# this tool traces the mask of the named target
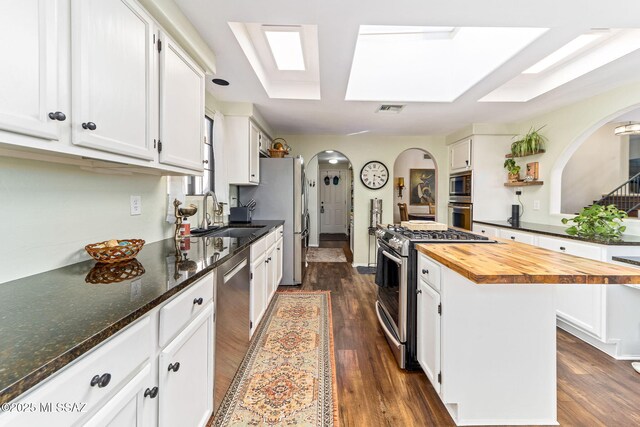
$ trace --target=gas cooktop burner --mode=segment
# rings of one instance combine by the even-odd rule
[[[467,242],[471,241],[482,242],[492,242],[488,237],[449,228],[448,230],[410,230],[404,227],[393,225],[388,225],[386,229],[400,236],[413,241],[463,241]]]

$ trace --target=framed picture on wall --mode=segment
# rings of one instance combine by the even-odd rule
[[[410,205],[433,205],[435,202],[435,169],[410,169]]]

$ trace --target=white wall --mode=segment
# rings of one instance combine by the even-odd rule
[[[318,157],[316,156],[306,163],[305,172],[307,178],[307,182],[313,185],[308,187],[308,208],[310,217],[309,234],[309,247],[317,247],[319,243],[318,218],[319,220],[318,209],[318,191],[319,187],[318,176]]]
[[[393,171],[394,198],[393,207],[393,223],[400,223],[400,215],[398,203],[406,203],[409,213],[429,213],[429,206],[410,205],[410,198],[411,191],[410,180],[410,169],[435,169],[435,164],[432,159],[424,159],[425,151],[418,149],[410,149],[401,153],[395,160]],[[405,184],[402,198],[398,197],[397,179],[403,176]]]
[[[568,106],[536,117],[530,120],[518,124],[519,133],[526,133],[532,126],[539,127],[546,124],[543,132],[549,139],[546,153],[539,156],[541,179],[545,181],[544,185],[539,187],[527,187],[523,189],[522,199],[526,209],[522,221],[561,225],[560,219],[572,215],[561,215],[562,173],[566,164],[584,141],[605,124],[615,120],[619,116],[640,107],[640,84],[630,84]],[[640,234],[640,221],[633,219],[626,220],[627,234]],[[533,210],[534,200],[540,200],[540,210]],[[590,160],[595,164],[599,161],[599,156]]]
[[[0,247],[0,257],[3,261],[0,271],[0,283],[57,268],[88,259],[84,245],[109,239],[142,238],[148,243],[171,237],[172,227],[164,221],[166,210],[166,178],[146,175],[105,175],[84,171],[77,167],[52,163],[0,157],[0,198],[2,205],[0,216],[3,243]],[[142,199],[142,216],[130,216],[130,195],[140,195]]]
[[[373,198],[381,198],[383,202],[383,222],[388,223],[393,222],[393,184],[391,180],[380,190],[370,190],[363,185],[359,177],[361,168],[370,160],[382,161],[387,167],[393,177],[393,167],[395,160],[400,153],[411,148],[418,148],[429,152],[434,158],[436,165],[447,165],[447,152],[443,136],[398,136],[368,135],[364,134],[351,136],[311,135],[281,135],[292,147],[292,155],[301,155],[306,159],[310,159],[321,151],[330,150],[340,151],[352,162],[354,181],[354,265],[367,265],[367,250],[369,246],[368,224],[369,200]],[[438,166],[438,218],[446,217],[447,177],[446,168]]]
[[[573,155],[563,170],[562,175],[561,213],[574,214],[579,212],[585,207],[597,200],[603,195],[608,193],[628,179],[628,162],[629,154],[628,137],[622,137],[614,135],[614,128],[619,124],[615,123],[610,123],[601,127],[584,142]]]

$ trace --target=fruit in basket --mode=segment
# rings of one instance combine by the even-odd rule
[[[119,246],[118,240],[112,239],[108,241],[107,240],[106,247],[114,247]]]
[[[275,142],[272,148],[275,150],[283,150],[284,148],[283,144],[280,142]]]

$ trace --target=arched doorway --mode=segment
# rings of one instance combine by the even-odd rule
[[[394,163],[393,173],[394,197],[394,224],[402,221],[399,204],[406,204],[409,219],[424,220],[437,220],[437,165],[431,154],[422,149],[412,148],[406,150],[399,154]]]
[[[309,247],[319,247],[321,240],[350,241],[349,247],[353,250],[352,230],[353,226],[353,177],[351,161],[343,154],[334,150],[326,150],[313,156],[306,166],[308,205],[310,219],[309,230]]]
[[[566,150],[570,152],[556,163],[556,171],[561,179],[559,199],[559,213],[573,215],[596,202],[615,205],[620,209],[627,211],[631,217],[637,217],[640,198],[640,134],[616,134],[616,128],[631,123],[640,123],[640,107],[605,120],[583,137],[576,141]],[[615,197],[605,198],[611,191],[623,186]],[[597,171],[597,179],[592,178]],[[632,182],[626,183],[633,178]]]

